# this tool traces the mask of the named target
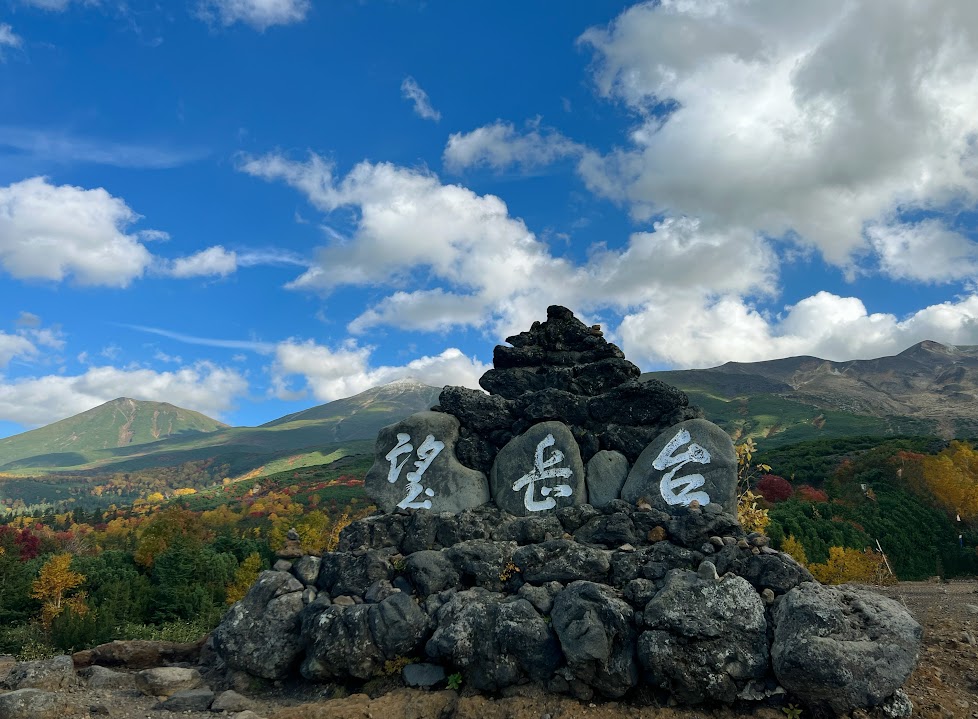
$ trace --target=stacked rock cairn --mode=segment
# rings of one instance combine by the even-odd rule
[[[343,529],[338,552],[277,562],[275,571],[264,571],[244,599],[232,607],[213,635],[213,647],[229,668],[274,681],[298,674],[313,682],[362,683],[400,665],[407,684],[434,685],[455,674],[468,690],[493,693],[527,682],[584,700],[600,697],[685,704],[800,701],[813,710],[838,714],[878,706],[897,717],[910,703],[900,688],[917,663],[922,629],[899,603],[867,590],[821,586],[789,556],[771,548],[765,535],[744,532],[736,519],[737,461],[731,438],[689,405],[685,393],[655,380],[641,382],[639,369],[596,328],[584,325],[567,308],[551,306],[546,319],[494,349],[494,367],[479,380],[486,392],[446,386],[437,406],[381,430],[365,487],[379,511]]]

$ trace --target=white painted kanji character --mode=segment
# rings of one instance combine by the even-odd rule
[[[681,429],[665,446],[653,462],[653,467],[658,470],[672,469],[661,478],[660,485],[660,493],[667,504],[689,506],[694,500],[703,505],[710,504],[710,496],[704,491],[692,491],[705,484],[705,478],[700,474],[692,474],[674,478],[675,474],[688,463],[709,464],[711,460],[709,452],[703,447],[691,441],[691,437],[687,429]],[[689,448],[684,452],[677,454],[678,449],[689,442]]]
[[[546,498],[539,500],[534,497],[534,490],[537,482],[547,479],[558,478],[567,479],[573,475],[573,471],[569,468],[554,468],[554,466],[562,462],[564,458],[563,452],[558,449],[554,449],[550,457],[545,460],[543,454],[545,449],[554,445],[555,441],[553,434],[549,434],[537,446],[535,454],[535,464],[533,469],[514,483],[513,490],[518,491],[525,487],[524,505],[528,511],[534,512],[546,510],[556,506],[555,497],[564,497],[572,495],[572,488],[566,484],[561,484],[554,487],[544,486],[540,488],[540,494]]]

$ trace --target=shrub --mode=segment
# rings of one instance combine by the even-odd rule
[[[785,501],[791,497],[794,490],[791,484],[785,478],[772,474],[764,474],[758,482],[757,487],[758,492],[763,496],[765,500],[771,503],[776,503]]]

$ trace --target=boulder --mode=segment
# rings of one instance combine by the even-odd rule
[[[407,593],[397,592],[378,603],[348,606],[312,604],[302,619],[302,638],[307,651],[300,670],[305,678],[317,681],[348,678],[367,679],[382,669],[385,662],[399,657],[415,655],[431,634],[431,621],[427,615]]]
[[[303,584],[290,574],[278,572],[264,571],[244,598],[232,606],[213,633],[215,650],[232,669],[240,669],[258,677],[274,680],[285,676],[302,651],[302,642],[299,635],[299,615],[303,608]]]
[[[450,414],[428,411],[417,413],[395,424],[382,428],[377,437],[375,462],[365,477],[365,490],[377,506],[386,513],[400,509],[423,509],[438,512],[445,511],[454,513],[489,502],[489,489],[485,474],[462,465],[456,457],[455,445],[459,438],[459,421]]]
[[[97,665],[84,668],[79,671],[79,675],[89,689],[103,690],[130,689],[134,689],[134,675],[127,672],[121,672]]]
[[[402,670],[402,679],[407,686],[414,687],[430,687],[446,680],[446,673],[443,667],[435,664],[425,663],[413,663],[405,666]]]
[[[26,688],[0,694],[0,716],[4,719],[61,719],[69,713],[68,701],[62,694],[31,688]]]
[[[715,424],[702,419],[692,419],[670,427],[663,432],[641,453],[627,478],[621,494],[621,498],[634,504],[644,497],[654,508],[673,513],[679,508],[688,507],[695,500],[702,507],[712,502],[720,505],[728,513],[736,517],[737,458],[731,438]]]
[[[582,580],[601,582],[607,578],[610,565],[610,552],[585,546],[571,540],[559,539],[518,548],[513,554],[513,561],[525,581],[538,584],[554,581],[563,582]]]
[[[7,687],[12,690],[29,689],[36,689],[48,691],[58,691],[66,689],[76,683],[76,677],[72,657],[62,655],[49,659],[21,662],[14,665],[10,670],[4,682]]]
[[[712,702],[732,703],[748,683],[764,678],[768,668],[767,625],[763,603],[751,584],[738,577],[728,577],[722,580],[703,579],[698,573],[684,570],[673,570],[666,576],[665,585],[647,604],[643,613],[643,622],[647,630],[641,634],[638,643],[638,657],[652,685],[669,691],[678,702],[689,704]]]
[[[629,467],[627,458],[619,452],[608,450],[600,450],[588,462],[586,470],[586,485],[589,504],[599,509],[604,508],[612,501],[619,498],[628,474]]]
[[[922,628],[900,603],[872,592],[846,587],[829,587],[806,581],[778,599],[773,610],[774,636],[771,651],[774,673],[781,684],[815,710],[827,710],[839,715],[846,714],[856,708],[879,706],[906,681],[916,664],[920,649]]]
[[[559,644],[552,628],[528,601],[477,588],[457,593],[437,610],[436,618],[438,627],[425,647],[427,656],[462,670],[467,685],[482,691],[498,691],[509,686],[530,680],[541,682],[548,678],[559,665],[561,654]]]
[[[490,477],[490,487],[495,504],[504,511],[517,516],[526,516],[543,512],[552,512],[562,507],[586,503],[585,473],[577,443],[568,427],[560,422],[544,422],[535,425],[511,441],[497,454]]]
[[[158,667],[140,671],[135,676],[135,686],[144,695],[156,697],[169,697],[179,692],[199,688],[204,684],[203,678],[198,670],[194,668],[172,667]]]
[[[428,596],[452,588],[457,588],[461,581],[461,575],[454,564],[444,552],[433,550],[423,550],[409,555],[405,561],[405,572],[421,596]]]
[[[688,405],[688,396],[679,389],[655,379],[645,381],[631,380],[591,399],[588,404],[588,411],[593,418],[600,422],[612,422],[625,425],[660,425],[664,418],[669,417],[679,409]]]
[[[214,712],[222,712],[235,713],[253,709],[255,703],[250,699],[232,690],[227,690],[217,695],[214,699],[210,706],[210,710]]]
[[[333,597],[345,595],[360,595],[372,584],[380,579],[388,580],[392,579],[393,569],[390,560],[392,549],[370,549],[360,553],[334,552],[325,554],[322,558],[319,574],[316,584],[317,590],[329,592]]]
[[[638,682],[638,670],[635,660],[635,647],[636,633],[633,627],[633,609],[608,587],[590,582],[578,581],[570,584],[553,598],[552,625],[558,637],[569,668],[576,677],[610,698],[620,698]]]
[[[513,403],[497,395],[491,395],[479,390],[456,386],[445,386],[439,397],[440,410],[456,417],[462,425],[479,434],[487,435],[497,430],[508,430],[514,422]]]
[[[133,671],[169,664],[185,662],[196,663],[200,655],[203,641],[183,643],[179,642],[146,640],[117,640],[96,646],[92,649],[77,652],[72,656],[75,666],[80,668],[94,664],[111,667],[120,667]]]
[[[203,689],[191,689],[179,691],[170,696],[160,704],[160,708],[166,710],[174,712],[208,711],[215,697],[214,692],[205,688]]]

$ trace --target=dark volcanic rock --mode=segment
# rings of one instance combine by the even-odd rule
[[[588,411],[594,419],[600,422],[611,422],[628,425],[658,425],[664,417],[668,417],[680,408],[688,405],[688,397],[683,391],[657,380],[653,379],[645,382],[632,380],[590,400],[588,404]]]
[[[310,605],[310,611],[303,615],[302,634],[306,650],[306,657],[301,666],[302,675],[309,679],[320,680],[352,677],[360,679],[368,679],[381,669],[386,661],[416,654],[431,634],[432,624],[428,616],[409,595],[398,591],[377,604],[364,604],[347,607]]]
[[[768,667],[767,627],[763,602],[750,584],[738,577],[728,577],[721,581],[704,579],[694,572],[675,570],[667,575],[664,588],[650,600],[643,613],[643,621],[648,630],[639,637],[638,655],[651,684],[668,690],[681,702],[692,704],[713,701],[732,703],[747,683],[764,677]]]
[[[519,548],[513,553],[513,562],[520,570],[525,581],[539,584],[552,581],[565,582],[578,580],[603,581],[607,576],[610,566],[609,552],[588,547],[570,540],[558,539]]]
[[[265,571],[260,574],[258,580],[249,590],[246,596],[229,610],[213,633],[215,649],[231,668],[243,670],[254,676],[272,680],[284,677],[301,652],[302,642],[298,632],[298,617],[304,606],[302,598],[304,585],[289,573]]]
[[[489,501],[488,483],[483,473],[462,465],[456,457],[455,446],[459,436],[459,422],[452,415],[436,412],[419,412],[396,424],[385,427],[378,433],[375,462],[366,475],[365,490],[378,507],[387,512],[392,512],[398,508],[413,508],[455,512],[482,505]]]
[[[477,433],[487,435],[496,430],[507,430],[515,419],[512,412],[514,404],[500,396],[488,394],[477,390],[456,386],[446,386],[439,395],[439,404],[441,411],[449,413],[458,418],[462,425]]]
[[[814,708],[830,710],[838,715],[846,714],[858,707],[878,706],[906,681],[916,664],[920,648],[922,631],[920,626],[898,602],[871,592],[844,587],[828,587],[807,581],[777,600],[773,611],[774,635],[771,653],[774,672],[781,684]]]
[[[632,621],[634,610],[608,587],[590,582],[578,581],[572,583],[554,597],[552,613],[552,625],[560,641],[568,666],[578,678],[597,689],[607,697],[617,698],[622,696],[638,682],[638,670],[635,659],[635,632]]]
[[[503,510],[519,517],[557,509],[586,502],[585,473],[577,444],[566,425],[556,422],[545,422],[533,426],[523,434],[513,440],[498,453],[490,477],[490,485],[496,505]]]
[[[669,427],[644,450],[632,469],[622,490],[622,499],[634,503],[643,497],[654,507],[672,513],[678,507],[688,506],[694,499],[701,505],[717,503],[727,512],[736,516],[737,458],[731,439],[724,431],[712,423],[701,419],[694,419]]]
[[[561,656],[560,646],[552,628],[528,601],[516,598],[508,599],[502,595],[477,588],[456,594],[438,609],[436,617],[438,627],[427,644],[426,654],[461,669],[468,685],[482,691],[496,691],[529,679],[541,682],[550,677],[559,664]]]

